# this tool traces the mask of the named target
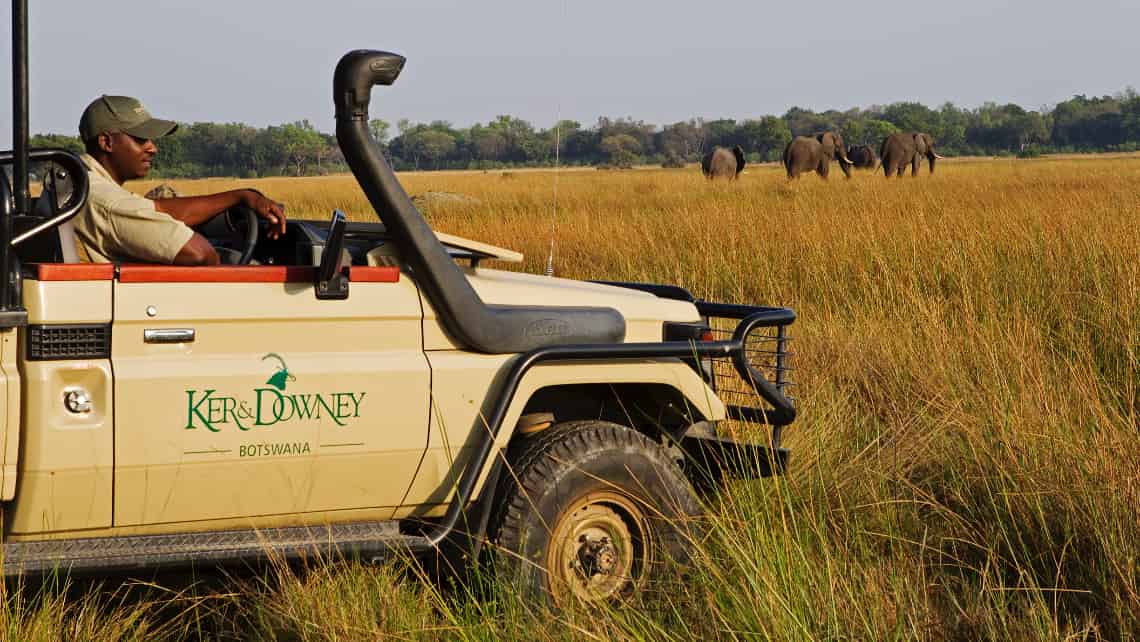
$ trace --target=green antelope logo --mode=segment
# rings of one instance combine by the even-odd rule
[[[219,432],[225,427],[232,426],[242,431],[273,426],[282,423],[322,421],[327,419],[337,426],[347,426],[351,420],[359,417],[361,404],[366,392],[338,392],[326,393],[286,392],[287,385],[297,378],[290,372],[284,358],[276,353],[268,353],[261,358],[262,362],[269,360],[276,362],[277,368],[262,387],[253,388],[252,394],[239,396],[219,394],[216,388],[201,390],[187,390],[187,417],[185,429],[190,430],[202,427],[211,432]]]
[[[264,361],[268,359],[276,359],[280,364],[279,368],[266,382],[267,385],[271,385],[281,391],[285,391],[287,382],[295,381],[295,376],[290,373],[283,358],[275,353],[268,353],[260,359]]]

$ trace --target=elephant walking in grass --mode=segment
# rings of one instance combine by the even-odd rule
[[[838,159],[841,169],[847,178],[851,177],[852,162],[848,157],[842,137],[835,132],[825,132],[812,137],[796,137],[785,147],[783,161],[788,177],[794,179],[803,173],[814,171],[826,180],[828,176],[831,161]]]
[[[922,156],[928,160],[930,173],[933,174],[935,167],[935,160],[945,158],[935,152],[933,140],[929,134],[923,133],[897,133],[889,136],[882,142],[880,149],[880,157],[885,176],[890,177],[892,173],[901,178],[904,173],[906,165],[911,165],[911,176],[917,176],[919,166]]]
[[[873,169],[876,165],[877,157],[873,148],[869,145],[852,146],[848,149],[847,154],[848,158],[853,162],[855,168],[866,169]]]
[[[745,159],[744,150],[738,145],[730,149],[717,146],[702,158],[702,170],[705,176],[710,179],[719,178],[725,178],[732,180],[737,179],[745,165]]]

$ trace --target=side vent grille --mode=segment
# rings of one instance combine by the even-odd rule
[[[29,325],[26,356],[27,360],[68,360],[109,358],[111,350],[111,324],[62,324],[60,325]]]

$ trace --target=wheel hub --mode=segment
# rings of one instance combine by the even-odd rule
[[[646,561],[648,532],[640,512],[628,499],[613,492],[591,494],[574,503],[555,525],[549,553],[551,588],[557,600],[563,602],[570,596],[582,602],[598,602],[628,594],[640,577]]]
[[[578,552],[578,568],[588,577],[599,574],[611,574],[618,561],[618,555],[608,536],[603,536],[596,540],[591,540],[588,535],[580,535],[579,540],[580,546]]]

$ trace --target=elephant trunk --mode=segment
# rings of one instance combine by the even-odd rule
[[[929,168],[931,176],[934,173],[935,165],[937,159],[942,157],[932,152],[931,152],[928,157]]]

